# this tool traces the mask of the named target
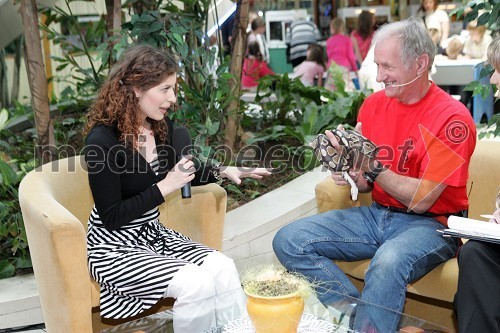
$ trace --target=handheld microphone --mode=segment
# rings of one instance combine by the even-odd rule
[[[389,85],[392,87],[400,87],[405,86],[411,84],[417,80],[417,79],[421,77],[421,75],[418,75],[418,76],[414,78],[414,79],[409,82],[402,84],[395,84]]]
[[[176,156],[176,162],[178,162],[184,155],[188,155],[189,150],[192,148],[192,141],[189,132],[186,127],[181,126],[174,128],[173,133],[172,145],[174,149]],[[182,199],[191,198],[191,185],[188,181],[181,189]]]

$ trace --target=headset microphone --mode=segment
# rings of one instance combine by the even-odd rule
[[[421,75],[419,75],[412,80],[412,81],[402,84],[393,84],[388,86],[395,87],[400,87],[405,86],[411,84],[417,80],[417,79],[421,77]]]

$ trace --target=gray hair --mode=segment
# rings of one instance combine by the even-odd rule
[[[429,58],[429,69],[431,68],[436,54],[436,47],[422,22],[414,18],[409,18],[409,19],[384,25],[376,31],[372,42],[375,46],[378,42],[382,42],[390,38],[395,37],[400,40],[401,52],[401,58],[402,62],[406,68],[409,68],[413,60],[424,54],[427,54]]]
[[[497,36],[494,40],[489,46],[487,52],[487,57],[488,61],[494,68],[496,70],[500,71],[500,36]]]

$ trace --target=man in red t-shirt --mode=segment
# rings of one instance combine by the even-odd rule
[[[440,264],[454,256],[459,246],[455,238],[445,238],[436,230],[444,228],[448,215],[458,214],[468,208],[466,188],[469,161],[475,147],[476,137],[475,125],[468,110],[429,80],[429,72],[435,56],[435,46],[421,23],[412,19],[382,26],[374,36],[375,62],[378,66],[377,81],[385,83],[385,90],[373,94],[366,99],[359,113],[357,130],[381,148],[376,159],[364,158],[350,174],[361,192],[372,192],[373,206],[334,210],[293,222],[279,230],[273,241],[273,248],[279,260],[288,269],[304,274],[317,285],[318,298],[325,304],[344,304],[343,295],[351,296],[393,311],[355,306],[351,315],[353,329],[360,331],[393,332],[398,330],[399,314],[403,309],[407,284],[421,277]],[[372,259],[365,276],[365,286],[361,294],[332,260],[353,260]],[[332,177],[337,185],[348,185],[340,173],[332,172]],[[335,137],[327,130],[332,146],[340,149]]]

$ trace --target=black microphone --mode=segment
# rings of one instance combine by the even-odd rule
[[[192,147],[192,142],[191,137],[187,128],[183,126],[178,127],[174,128],[173,133],[172,145],[176,154],[176,162],[178,162],[184,155],[188,155],[189,151]],[[182,198],[191,198],[191,185],[189,181],[181,188]]]

